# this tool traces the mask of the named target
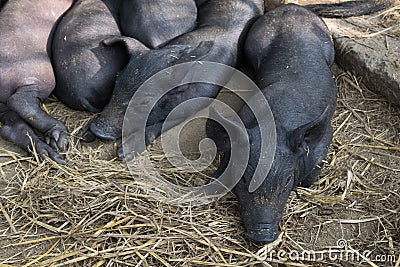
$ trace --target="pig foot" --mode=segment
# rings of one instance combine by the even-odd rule
[[[34,146],[34,148],[41,159],[45,156],[50,158],[57,163],[62,165],[66,165],[66,163],[62,157],[51,147],[39,139],[30,126],[15,113],[11,111],[9,111],[0,118],[3,124],[3,125],[0,129],[0,136],[14,143],[31,154],[33,150],[32,143]]]
[[[56,125],[44,133],[46,143],[50,145],[53,149],[63,151],[65,151],[67,147],[68,143],[68,134],[67,134],[65,126],[61,124],[62,125]]]
[[[115,124],[111,121],[107,120],[102,117],[95,117],[90,123],[90,132],[97,137],[101,138],[102,139],[114,141],[117,139],[121,138],[122,133],[122,129],[115,125],[121,125],[122,127],[122,122],[117,123]]]
[[[146,126],[145,133],[145,139],[143,144],[143,140],[138,139],[142,137],[136,132],[130,133],[124,140],[125,144],[125,148],[128,148],[128,152],[125,153],[123,147],[123,143],[120,144],[117,149],[117,155],[120,159],[124,158],[126,162],[129,161],[144,151],[148,145],[150,145],[155,139],[161,135],[162,131],[164,132],[184,121],[184,118],[177,118],[179,119],[169,120],[166,122],[162,122],[151,125]]]
[[[128,136],[124,138],[124,145],[123,147],[123,143],[119,144],[117,151],[117,155],[120,159],[124,159],[126,161],[130,161],[138,155],[143,152],[150,143],[156,139],[159,134],[157,136],[156,134],[161,132],[162,123],[156,130],[154,125],[147,127],[146,126],[145,139],[143,144],[142,136],[136,132],[132,133]],[[125,149],[128,151],[123,151],[125,146]],[[154,129],[156,132],[155,134]]]
[[[47,113],[40,108],[40,99],[37,94],[40,89],[35,86],[27,86],[22,89],[17,90],[8,100],[7,104],[9,108],[15,112],[25,121],[33,127],[43,133],[48,144],[55,150],[65,151],[68,144],[68,136],[66,128],[63,123],[47,114]]]
[[[117,148],[117,157],[120,159],[124,158],[124,152],[123,148],[122,143],[120,143]]]
[[[95,141],[96,137],[103,139],[108,140],[114,141],[121,138],[122,129],[116,126],[112,125],[108,121],[101,117],[97,116],[92,119],[84,126],[78,131],[77,135],[82,141],[87,142],[91,142]]]
[[[145,150],[148,144],[146,141],[143,145],[143,140],[139,140],[141,139],[141,135],[136,132],[135,132],[124,138],[124,143],[120,143],[117,148],[117,155],[119,159],[127,161],[127,162],[132,160],[133,159]]]
[[[92,118],[90,121],[79,130],[77,134],[78,138],[79,138],[83,141],[88,143],[91,142],[95,141],[96,137],[90,130],[90,125],[93,120]]]

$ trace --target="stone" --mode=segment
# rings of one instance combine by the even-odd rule
[[[387,28],[378,27],[365,18],[353,18],[348,21],[342,20],[327,19],[325,20],[331,30],[335,44],[336,60],[340,67],[351,72],[362,79],[363,84],[369,89],[382,95],[390,102],[394,104],[400,105],[400,42],[399,35],[394,33],[400,33],[400,28],[398,24]],[[374,29],[372,33],[364,31],[368,27]]]

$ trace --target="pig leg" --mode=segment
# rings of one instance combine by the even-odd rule
[[[39,96],[40,89],[35,85],[30,85],[19,88],[8,100],[7,104],[9,108],[17,113],[21,118],[44,134],[46,141],[53,149],[58,150],[65,151],[68,143],[68,137],[66,129],[63,123],[47,114],[47,113],[40,108],[40,103],[43,98]]]
[[[29,152],[33,151],[32,144],[34,144],[36,152],[43,158],[43,155],[48,157],[60,164],[64,165],[67,163],[63,160],[62,156],[57,153],[48,145],[39,139],[30,126],[23,120],[18,115],[18,114],[10,110],[6,107],[2,105],[3,112],[0,113],[0,120],[3,124],[0,130],[0,136],[14,143],[25,150]]]
[[[145,133],[145,145],[146,147],[152,143],[157,137],[161,135],[162,131],[166,131],[172,128],[183,121],[185,119],[177,119],[175,120],[169,120],[168,124],[164,124],[164,122],[162,122],[151,125],[146,126]],[[132,159],[138,154],[144,151],[145,147],[141,147],[143,140],[139,140],[139,135],[134,133],[130,133],[127,137],[126,141],[130,143],[130,151],[124,152],[123,148],[122,143],[118,146],[117,150],[117,154],[119,158],[125,157],[126,162]],[[138,144],[140,146],[134,146]]]

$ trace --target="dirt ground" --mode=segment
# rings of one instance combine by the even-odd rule
[[[66,154],[68,166],[59,166],[50,161],[39,162],[11,144],[0,138],[0,266],[271,266],[400,266],[400,107],[392,105],[384,98],[368,89],[359,78],[334,66],[333,70],[337,81],[339,98],[335,115],[332,121],[334,137],[325,166],[319,180],[310,188],[297,188],[291,195],[280,227],[281,233],[277,241],[270,244],[255,244],[245,238],[233,194],[229,194],[214,203],[199,207],[186,208],[172,206],[158,202],[149,191],[143,188],[136,178],[151,176],[137,159],[137,170],[131,175],[125,164],[115,159],[115,143],[99,141],[90,144],[83,144],[75,137],[76,133],[94,114],[73,111],[52,97],[44,104],[51,114],[65,122],[71,134],[71,144]],[[203,180],[215,170],[216,166],[211,166],[201,174],[182,172],[169,166],[156,143],[151,149],[151,157],[156,167],[166,178],[186,181]],[[186,151],[196,151],[198,142],[204,137],[204,121],[199,121],[179,137]]]

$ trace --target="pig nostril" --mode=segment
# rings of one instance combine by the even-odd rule
[[[247,230],[247,234],[246,232],[247,237],[256,242],[270,243],[276,240],[278,236],[278,232],[276,228],[277,227],[267,226],[262,226],[254,227],[252,228]]]

